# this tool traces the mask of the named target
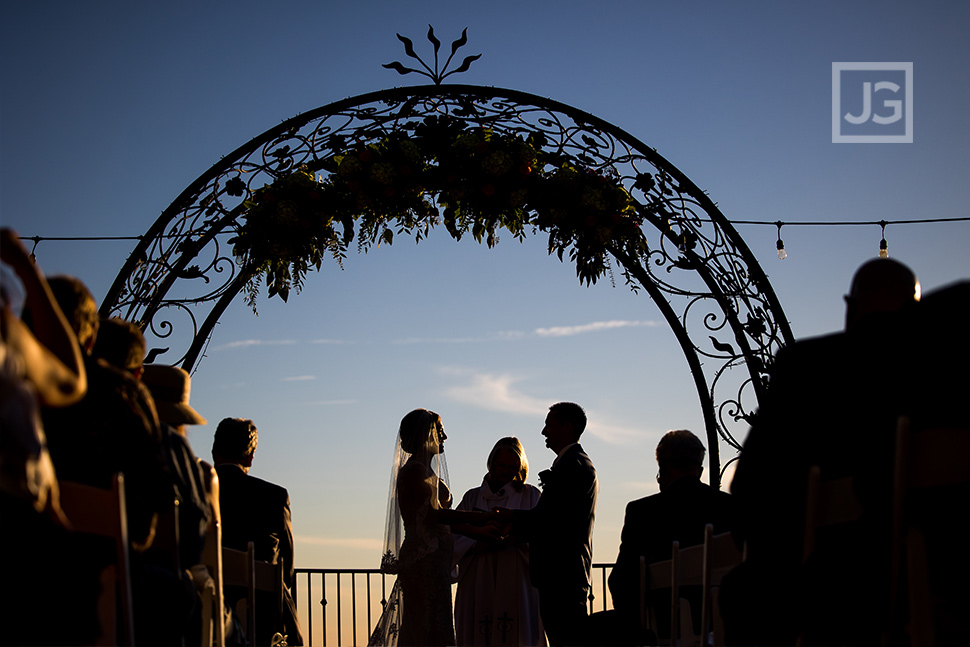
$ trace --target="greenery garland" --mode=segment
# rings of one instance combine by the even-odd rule
[[[309,268],[319,269],[326,254],[341,263],[354,239],[356,225],[359,251],[366,251],[374,242],[391,244],[396,234],[413,234],[420,241],[432,227],[442,223],[457,241],[469,231],[477,241],[494,247],[501,227],[521,240],[529,229],[549,232],[548,250],[562,260],[567,249],[581,280],[590,285],[610,270],[607,245],[637,256],[646,249],[636,202],[618,180],[586,167],[570,156],[545,151],[545,136],[534,132],[525,137],[479,128],[467,128],[455,119],[428,117],[413,129],[413,134],[397,131],[376,142],[351,144],[322,163],[327,177],[315,176],[304,166],[257,190],[244,202],[245,220],[230,241],[235,255],[253,276],[247,287],[247,302],[254,307],[263,274],[270,295],[286,300],[292,287],[299,291]],[[240,196],[246,188],[239,177],[230,180],[226,191]],[[636,183],[644,192],[654,185],[651,176],[641,174]]]

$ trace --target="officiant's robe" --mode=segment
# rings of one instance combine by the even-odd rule
[[[468,552],[478,540],[455,533],[455,559],[458,565],[458,584],[455,602],[456,637],[458,645],[509,645],[530,646],[545,645],[545,639],[540,620],[538,591],[532,586],[529,577],[529,544],[517,543],[498,550]],[[517,491],[510,483],[494,493],[484,481],[481,486],[467,491],[457,509],[484,511],[500,508],[519,510],[533,509],[540,498],[540,490],[526,483]]]

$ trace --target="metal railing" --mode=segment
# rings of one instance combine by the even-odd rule
[[[319,569],[297,568],[295,598],[306,645],[365,646],[374,627],[381,615],[386,597],[394,583],[394,576],[384,574],[378,569]],[[592,573],[592,589],[589,599],[589,612],[612,609],[612,601],[608,592],[607,579],[613,563],[594,563]]]

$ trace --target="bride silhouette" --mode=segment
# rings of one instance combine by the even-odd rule
[[[486,532],[500,533],[496,512],[455,511],[450,509],[452,501],[443,451],[446,436],[440,415],[425,409],[415,409],[402,419],[397,439],[391,476],[385,543],[381,566],[383,572],[397,575],[397,579],[369,642],[370,645],[401,646],[455,646],[451,591],[453,537],[449,525],[466,523],[485,527]]]

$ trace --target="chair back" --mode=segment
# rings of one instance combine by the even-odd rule
[[[131,581],[128,545],[128,535],[124,478],[121,473],[113,474],[110,490],[63,480],[59,482],[61,507],[70,523],[73,531],[113,539],[115,546],[115,562],[102,572],[103,592],[98,605],[102,633],[97,644],[112,645],[134,645],[134,630]]]
[[[669,587],[671,594],[670,619],[671,635],[669,644],[684,647],[688,645],[709,645],[708,636],[713,635],[713,645],[723,645],[723,626],[716,601],[721,581],[725,574],[741,562],[742,556],[729,532],[714,536],[712,523],[705,526],[705,539],[703,544],[680,549],[679,541],[672,541],[671,558],[642,567],[643,575],[649,574],[650,590],[660,590]],[[688,601],[680,596],[681,587],[696,586],[701,588],[700,634],[694,634],[693,612]],[[643,581],[641,588],[641,612],[643,618],[648,618],[650,614],[646,612],[647,582]],[[648,624],[655,629],[657,624],[652,619]]]
[[[707,644],[706,638],[709,629],[713,638],[712,644],[716,647],[724,645],[724,629],[718,602],[720,587],[723,577],[743,561],[743,552],[739,550],[733,536],[728,532],[713,535],[713,527],[709,524],[706,529],[704,575],[702,605],[702,636],[706,639],[700,644]]]
[[[820,465],[811,465],[808,471],[806,486],[801,562],[804,565],[815,551],[819,532],[826,528],[859,521],[864,511],[855,491],[855,479],[850,476],[822,480]],[[796,642],[799,647],[806,643],[805,628],[800,626]]]
[[[892,551],[890,589],[890,632],[906,631],[911,645],[936,645],[937,609],[947,609],[946,603],[940,604],[930,586],[930,570],[925,529],[913,519],[914,505],[911,497],[925,494],[940,502],[955,498],[965,506],[965,500],[952,489],[970,487],[970,428],[954,427],[925,428],[914,431],[908,417],[903,416],[898,419],[893,492]],[[965,541],[951,541],[945,546],[933,546],[933,559],[947,564],[952,556],[959,564]],[[899,608],[904,600],[907,607],[905,614]],[[961,554],[947,555],[946,550],[960,551]],[[949,513],[959,515],[958,509],[952,509]],[[950,578],[959,578],[959,574],[951,574]],[[908,622],[902,618],[908,614]]]
[[[211,589],[207,587],[203,593],[202,620],[202,637],[201,646],[206,647],[224,647],[226,618],[223,584],[223,564],[221,511],[219,503],[219,481],[217,471],[210,465],[205,471],[207,495],[212,511],[211,519],[206,533],[202,556],[202,564],[206,566],[214,585]]]
[[[245,552],[225,547],[222,548],[223,570],[223,582],[225,586],[245,587],[247,592],[245,600],[246,604],[244,611],[237,608],[237,612],[242,618],[251,641],[255,639],[257,613],[271,615],[274,628],[281,626],[283,614],[283,580],[284,566],[282,558],[275,564],[255,559],[255,548],[253,542],[249,542]],[[257,591],[269,592],[273,594],[273,608],[266,612],[261,608],[257,609],[256,600]]]
[[[148,550],[154,555],[158,556],[158,561],[167,565],[175,572],[180,572],[182,568],[180,557],[180,542],[179,509],[180,503],[178,499],[174,497],[172,506],[159,511],[153,540],[151,546]]]
[[[805,562],[814,550],[817,536],[820,529],[830,526],[858,521],[862,514],[862,508],[854,489],[854,478],[846,477],[822,480],[820,466],[814,465],[809,469],[806,493],[805,516],[803,540],[802,562]]]

